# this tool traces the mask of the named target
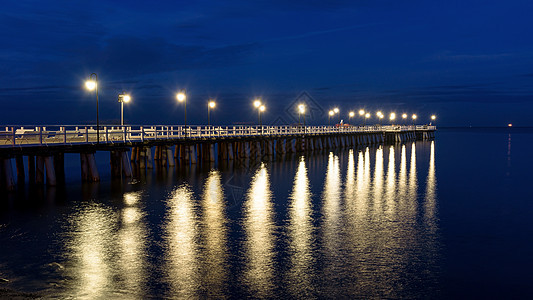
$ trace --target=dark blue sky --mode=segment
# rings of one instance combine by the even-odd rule
[[[418,1],[363,0],[359,1],[240,1],[32,1],[20,0],[3,2],[0,14],[0,124],[69,124],[95,122],[95,96],[84,90],[83,83],[93,71],[99,76],[101,122],[116,122],[119,117],[118,93],[125,91],[131,93],[133,100],[125,109],[127,122],[138,124],[174,124],[183,122],[183,106],[176,103],[175,94],[181,87],[188,90],[188,119],[195,124],[206,123],[206,102],[209,97],[217,98],[218,106],[213,113],[214,123],[255,122],[257,117],[250,100],[259,95],[266,103],[265,122],[294,122],[290,115],[299,95],[306,91],[315,101],[313,113],[307,117],[310,123],[327,123],[327,116],[320,113],[338,105],[345,117],[349,110],[363,108],[373,111],[418,113],[421,124],[433,113],[439,115],[437,124],[455,126],[500,126],[511,122],[517,126],[532,126],[533,96],[533,1],[508,0]]]

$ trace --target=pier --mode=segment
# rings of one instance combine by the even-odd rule
[[[2,190],[13,191],[27,180],[31,184],[53,186],[65,184],[64,153],[79,153],[81,178],[83,182],[98,182],[100,178],[94,154],[98,151],[110,152],[111,178],[132,177],[132,165],[142,169],[151,169],[155,165],[169,167],[219,161],[232,161],[246,159],[261,159],[266,156],[275,157],[290,153],[296,153],[337,149],[349,147],[399,143],[408,141],[433,139],[437,127],[424,125],[352,126],[341,127],[331,126],[178,126],[161,125],[141,126],[102,126],[98,127],[82,125],[64,126],[1,126],[0,131],[0,186]]]

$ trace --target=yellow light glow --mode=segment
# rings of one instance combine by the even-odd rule
[[[405,119],[409,116],[405,113],[403,115],[402,113],[402,118]]]
[[[413,120],[416,120],[417,119],[417,115],[415,114],[413,114],[412,117]]]
[[[298,106],[298,108],[300,113],[304,113],[305,111],[305,105],[301,104]]]
[[[349,117],[352,117],[356,114],[352,111],[350,112],[349,113]]]
[[[396,118],[396,114],[395,113],[391,113],[390,116],[390,120],[394,120]]]
[[[177,94],[177,96],[176,97],[179,102],[182,102],[186,100],[186,96],[185,92],[181,91]]]
[[[361,116],[365,115],[365,111],[362,109],[360,110],[359,111],[359,115]]]
[[[339,109],[337,108],[335,108],[333,109],[334,113],[339,113]]]
[[[253,102],[254,107],[259,108],[261,105],[261,101],[257,99]]]
[[[264,112],[266,108],[265,107],[264,105],[261,105],[259,108],[260,111],[263,112]]]
[[[131,101],[131,97],[128,95],[124,95],[123,98],[123,102],[127,103]]]
[[[370,118],[371,114],[370,113],[366,113],[365,116],[366,118]]]
[[[508,127],[512,127],[514,125],[510,123],[509,122]]]
[[[380,111],[378,111],[377,114],[378,117],[382,115],[382,112]]]
[[[436,118],[435,114],[434,116],[433,114],[431,117],[431,120],[435,120]]]
[[[216,104],[216,102],[212,101],[211,100],[208,104],[210,108],[215,108]]]
[[[334,111],[332,110],[329,111],[329,116],[333,116],[334,115]]]
[[[380,114],[379,117],[381,119],[385,116],[382,114]]]
[[[96,81],[92,80],[89,80],[85,82],[85,85],[88,90],[92,90],[91,91],[95,89],[97,84],[96,85]]]

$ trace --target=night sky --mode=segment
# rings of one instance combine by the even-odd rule
[[[328,109],[339,106],[342,118],[347,119],[348,111],[362,108],[372,111],[418,113],[420,123],[427,123],[431,114],[438,115],[437,125],[450,126],[532,126],[533,96],[533,0],[396,1],[381,0],[333,1],[300,0],[282,1],[166,1],[2,1],[0,16],[0,124],[80,124],[95,123],[95,94],[84,90],[84,82],[92,72],[98,73],[101,124],[118,123],[120,111],[116,96],[123,91],[131,94],[133,100],[125,108],[126,122],[132,124],[183,124],[183,105],[176,102],[175,94],[181,88],[187,89],[187,109],[189,124],[206,124],[208,98],[216,98],[218,104],[211,117],[215,124],[257,122],[257,114],[252,105],[253,97],[261,97],[266,104],[265,123],[295,123],[294,104],[306,100],[312,109],[307,116],[308,123],[326,125]]]

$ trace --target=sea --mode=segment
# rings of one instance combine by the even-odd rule
[[[533,128],[438,128],[435,140],[368,146],[239,161],[137,170],[133,179],[110,179],[108,153],[97,153],[101,182],[81,184],[79,156],[66,154],[67,185],[63,187],[20,188],[16,193],[3,192],[0,201],[0,298],[121,299],[172,299],[195,298],[239,299],[532,299],[533,262]]]

